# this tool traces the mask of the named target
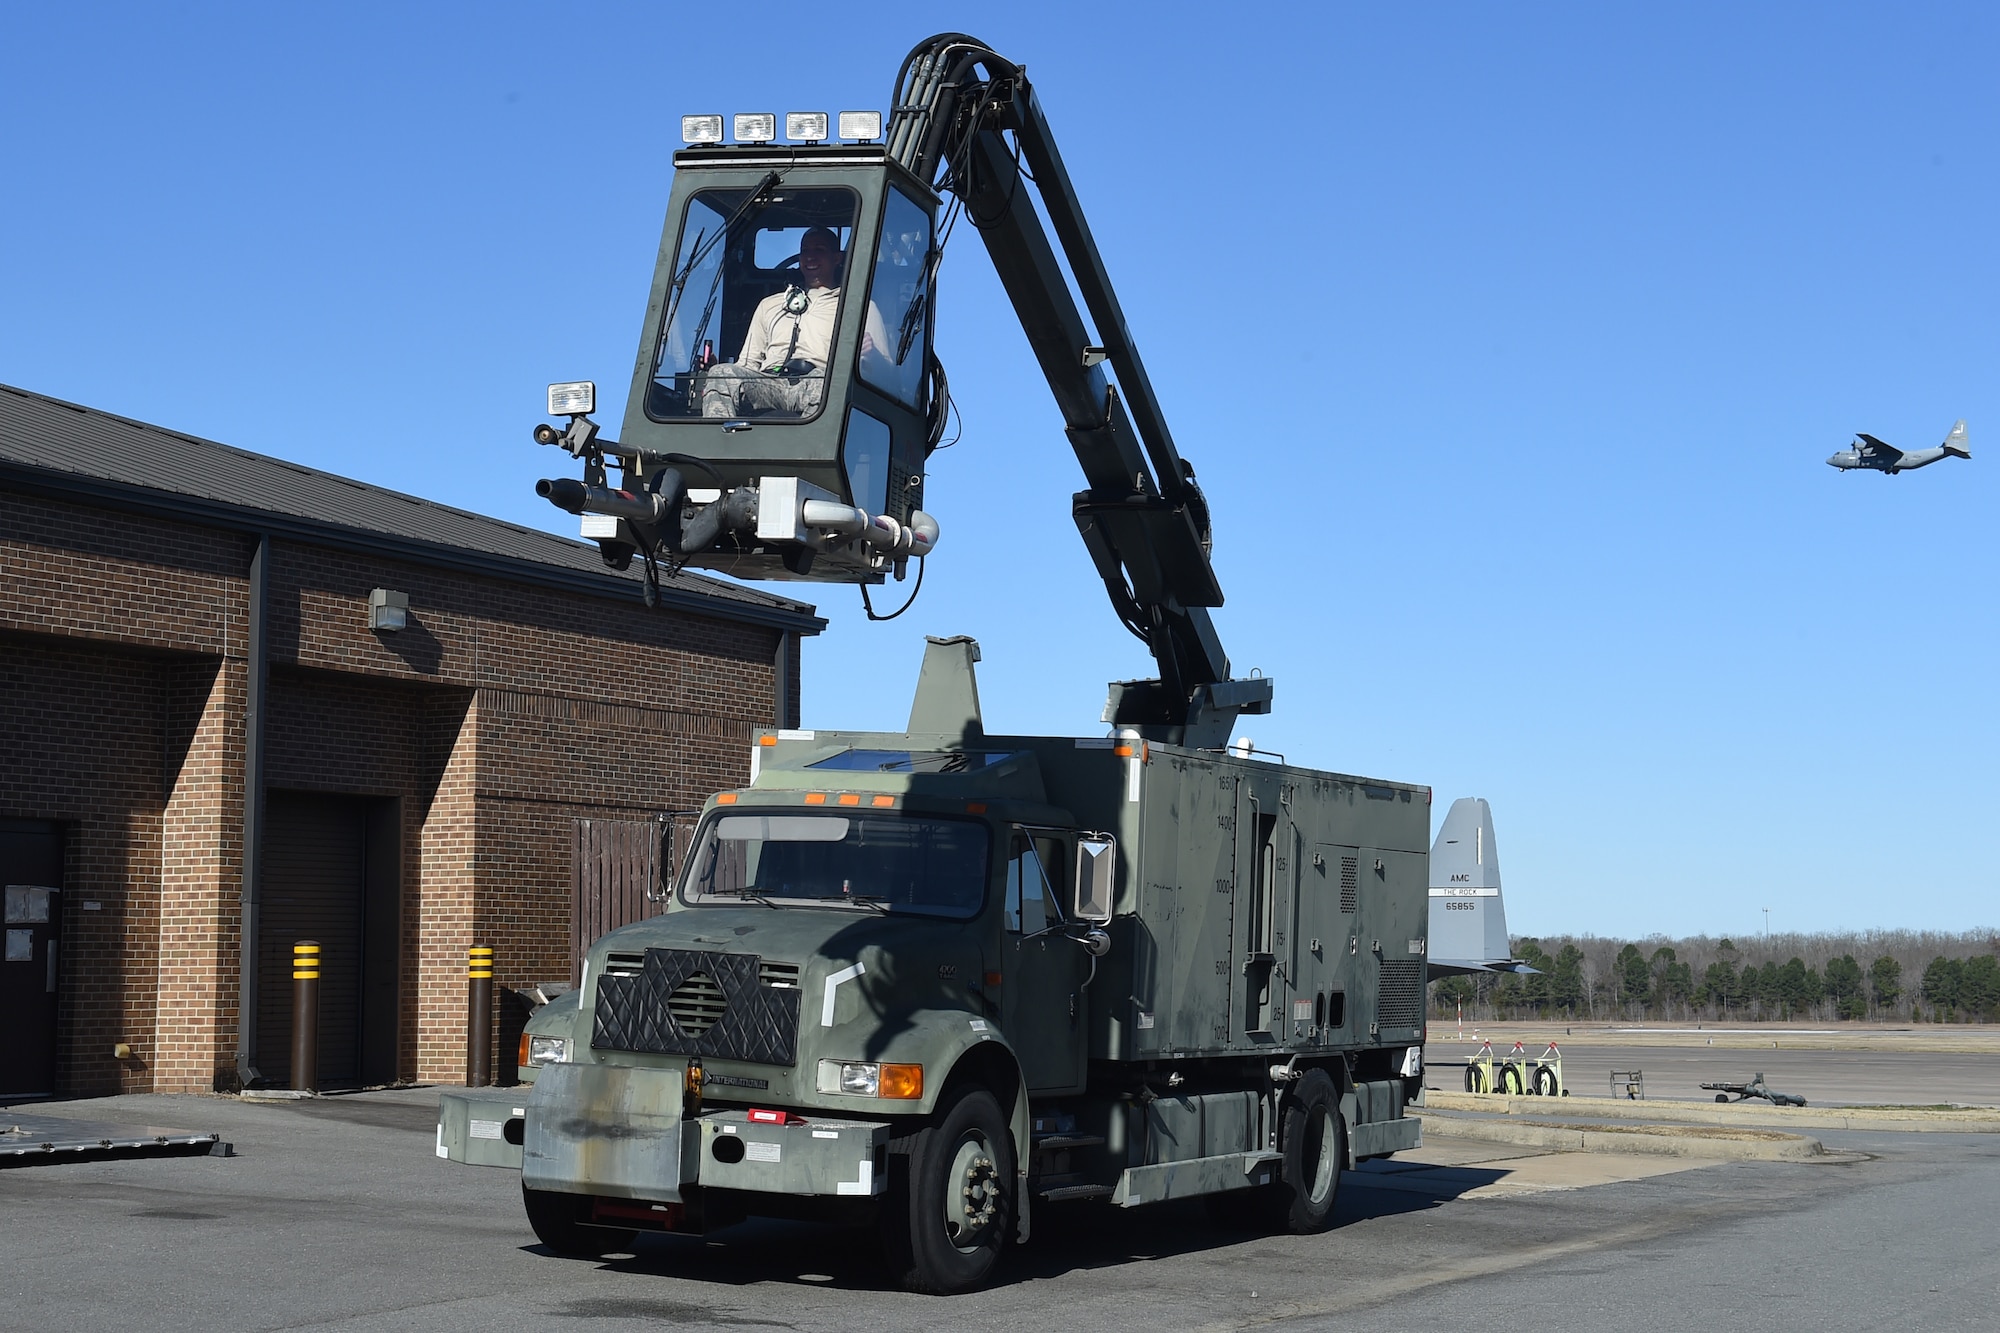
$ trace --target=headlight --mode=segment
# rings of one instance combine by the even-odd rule
[[[920,1099],[923,1091],[923,1070],[921,1064],[905,1064],[820,1060],[818,1067],[817,1089],[824,1093],[906,1100]]]
[[[551,1064],[567,1062],[569,1057],[569,1040],[563,1037],[530,1035],[526,1037],[527,1057],[523,1063],[530,1067],[538,1067]]]

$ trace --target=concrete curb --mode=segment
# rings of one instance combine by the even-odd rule
[[[2000,1112],[1988,1110],[1922,1110],[1898,1108],[1782,1108],[1759,1102],[1728,1103],[1653,1100],[1629,1101],[1610,1098],[1569,1098],[1556,1101],[1547,1098],[1487,1095],[1426,1089],[1423,1100],[1427,1109],[1517,1115],[1586,1115],[1593,1118],[1668,1121],[1681,1124],[1782,1126],[1788,1128],[1968,1133],[2000,1133]]]
[[[1517,1121],[1474,1118],[1438,1113],[1434,1107],[1421,1111],[1427,1127],[1440,1135],[1557,1151],[1615,1153],[1736,1160],[1801,1161],[1827,1158],[1828,1154],[1818,1139],[1774,1131],[1686,1126],[1600,1126],[1547,1121]]]

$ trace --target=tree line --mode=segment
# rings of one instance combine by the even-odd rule
[[[1858,934],[1788,934],[1735,940],[1705,936],[1677,939],[1655,936],[1639,942],[1586,935],[1514,939],[1513,955],[1539,970],[1536,974],[1478,974],[1431,983],[1434,1017],[1650,1020],[1858,1020],[1936,1022],[2000,1021],[2000,936],[1986,930],[1959,934],[1899,931]]]

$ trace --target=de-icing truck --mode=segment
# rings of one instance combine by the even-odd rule
[[[949,33],[920,44],[904,63],[886,136],[873,113],[842,113],[835,139],[824,115],[762,116],[738,116],[728,143],[719,117],[688,116],[621,439],[599,433],[590,384],[555,385],[541,439],[580,460],[584,477],[541,482],[541,494],[579,515],[614,568],[644,559],[649,587],[687,565],[793,580],[879,584],[928,559],[941,534],[922,506],[926,459],[942,435],[949,394],[930,339],[941,240],[960,211],[978,228],[1056,399],[1087,483],[1072,512],[1119,618],[1150,647],[1160,677],[1113,683],[1100,736],[989,735],[980,712],[971,639],[930,639],[905,732],[770,729],[754,737],[749,785],[712,795],[664,874],[665,910],[592,943],[575,989],[536,1011],[523,1038],[519,1088],[448,1090],[440,1102],[439,1155],[519,1171],[528,1220],[558,1254],[613,1253],[643,1231],[698,1234],[760,1215],[877,1227],[899,1280],[941,1294],[975,1287],[1050,1206],[1130,1208],[1199,1195],[1242,1222],[1308,1233],[1329,1227],[1342,1169],[1418,1145],[1426,974],[1429,788],[1295,767],[1229,741],[1237,716],[1269,712],[1271,681],[1233,678],[1207,610],[1220,605],[1205,501],[1171,436],[1026,73],[970,38]]]

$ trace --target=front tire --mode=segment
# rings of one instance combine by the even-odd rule
[[[592,1214],[593,1200],[590,1196],[532,1189],[523,1184],[522,1191],[528,1222],[540,1241],[559,1256],[581,1258],[598,1258],[609,1253],[630,1251],[636,1231],[586,1225]]]
[[[1017,1179],[1012,1138],[997,1098],[983,1086],[962,1088],[924,1127],[893,1144],[883,1230],[892,1268],[903,1285],[914,1291],[944,1296],[970,1290],[990,1276],[1014,1227]]]

